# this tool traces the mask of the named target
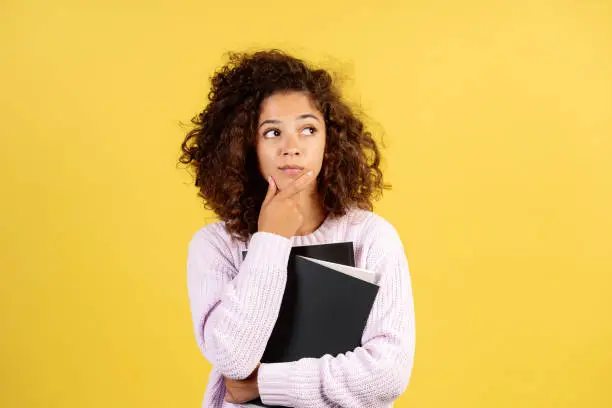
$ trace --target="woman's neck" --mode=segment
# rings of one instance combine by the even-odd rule
[[[327,215],[325,210],[317,193],[309,193],[305,190],[296,197],[303,220],[302,226],[296,231],[295,236],[301,236],[310,234],[318,229],[324,221]]]

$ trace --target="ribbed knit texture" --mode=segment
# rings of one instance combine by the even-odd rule
[[[258,383],[262,401],[267,404],[294,407],[389,407],[406,390],[412,370],[415,348],[415,332],[413,299],[408,264],[400,238],[393,226],[375,213],[353,208],[343,217],[328,217],[318,229],[311,234],[287,238],[267,232],[257,232],[245,243],[231,238],[222,221],[207,225],[196,232],[189,244],[187,264],[188,292],[196,339],[202,353],[213,366],[209,379],[202,407],[211,408],[241,406],[224,402],[225,390],[223,376],[233,379],[243,379],[253,372],[262,356],[278,315],[286,282],[286,269],[291,246],[350,241],[354,242],[356,266],[375,272],[380,289],[375,301],[362,337],[362,346],[335,356],[330,355],[285,363],[261,364],[258,375]],[[246,259],[242,259],[242,250],[249,250]]]

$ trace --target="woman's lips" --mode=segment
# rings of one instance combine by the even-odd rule
[[[300,174],[303,170],[304,169],[296,168],[283,168],[279,170],[281,171],[287,175],[296,175]]]

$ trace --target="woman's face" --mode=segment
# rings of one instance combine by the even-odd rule
[[[304,172],[313,170],[315,178],[320,173],[325,149],[326,133],[325,124],[323,116],[314,106],[308,94],[294,91],[273,94],[264,100],[261,105],[256,138],[256,148],[260,171],[265,178],[272,175],[280,191],[289,183]],[[311,189],[316,189],[316,183],[311,183]]]

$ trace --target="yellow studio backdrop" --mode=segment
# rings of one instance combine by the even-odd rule
[[[279,1],[123,1],[75,2],[3,1],[0,7],[0,173],[2,178],[0,283],[0,407],[199,407],[211,367],[198,350],[192,330],[186,287],[186,250],[193,232],[214,219],[202,209],[189,175],[175,165],[189,119],[204,107],[210,73],[223,62],[224,51],[277,47],[350,75],[346,94],[363,108],[378,137],[384,136],[387,180],[394,185],[375,209],[396,226],[405,245],[413,279],[417,324],[416,361],[408,390],[396,403],[396,407],[612,407],[612,295],[612,2],[601,0],[488,2],[484,1],[313,1],[298,3]]]

